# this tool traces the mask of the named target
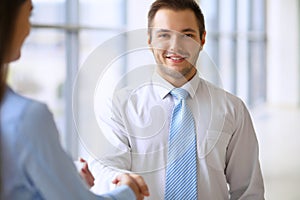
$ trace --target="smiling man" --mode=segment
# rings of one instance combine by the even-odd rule
[[[238,98],[213,85],[199,77],[196,66],[196,62],[205,42],[206,35],[203,15],[197,3],[192,0],[157,0],[152,5],[148,14],[148,43],[157,63],[153,77],[149,74],[149,81],[134,87],[128,86],[115,93],[112,103],[111,116],[99,116],[105,127],[109,127],[104,131],[114,148],[107,151],[111,154],[94,159],[90,167],[95,175],[95,188],[103,182],[100,177],[119,174],[119,169],[141,174],[147,183],[151,194],[150,199],[196,199],[211,200],[238,199],[251,199],[260,200],[264,199],[264,189],[258,154],[258,143],[250,116],[243,102]],[[100,159],[102,164],[98,164]]]
[[[205,37],[206,33],[203,25],[200,30],[196,17],[193,11],[189,9],[181,10],[173,10],[168,8],[160,8],[156,13],[150,11],[149,16],[149,38],[148,43],[152,50],[158,66],[157,71],[159,75],[176,87],[179,87],[191,79],[197,72],[195,66],[200,50],[205,42]]]

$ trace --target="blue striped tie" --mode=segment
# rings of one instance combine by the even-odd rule
[[[189,93],[185,90],[180,88],[175,88],[170,92],[172,96],[178,99],[178,103],[174,106],[170,127],[169,143],[168,156],[168,163],[166,171],[166,179],[165,196],[165,200],[197,200],[197,165],[196,142],[195,126],[193,117],[192,113],[187,104],[185,100]]]

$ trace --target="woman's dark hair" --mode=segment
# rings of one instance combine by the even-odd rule
[[[1,0],[0,3],[0,106],[4,95],[6,86],[7,66],[6,60],[7,54],[11,52],[11,43],[14,31],[15,24],[21,5],[27,0]],[[1,154],[0,156],[0,199],[2,199],[2,183],[2,163]],[[0,133],[0,135],[0,150],[2,146],[1,135]]]
[[[4,95],[7,70],[7,68],[5,59],[8,53],[11,52],[11,43],[13,35],[16,19],[19,12],[21,5],[27,0],[1,0],[0,3],[0,102],[1,102],[3,95]]]
[[[152,23],[157,11],[164,8],[169,9],[176,11],[184,10],[189,9],[193,11],[196,17],[199,28],[200,37],[201,39],[202,35],[205,31],[205,26],[204,17],[202,12],[198,4],[195,0],[156,0],[151,6],[149,11],[148,14],[148,30],[150,31],[151,26],[152,28]]]

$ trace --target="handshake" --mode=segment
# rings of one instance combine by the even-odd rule
[[[124,173],[126,174],[121,174],[116,177],[116,178],[112,180],[112,183],[118,186],[126,185],[130,187],[135,194],[137,200],[142,200],[146,196],[150,196],[149,191],[147,186],[144,180],[141,176],[134,174],[128,174]],[[79,170],[80,176],[81,176],[90,188],[94,185],[94,178],[88,167],[87,163],[84,159],[80,158],[79,157],[79,161],[75,161],[76,166]]]

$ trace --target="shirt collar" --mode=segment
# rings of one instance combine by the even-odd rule
[[[157,91],[161,99],[163,99],[169,94],[171,90],[175,88],[174,86],[164,79],[155,71],[153,75],[152,80],[155,85],[159,86]],[[197,89],[200,82],[200,78],[198,72],[197,72],[193,78],[182,86],[181,88],[187,90],[192,99],[194,97]]]
[[[198,88],[200,82],[200,78],[198,72],[197,72],[191,80],[184,84],[181,88],[182,88],[189,92],[189,93],[192,99],[195,96],[197,88]]]

